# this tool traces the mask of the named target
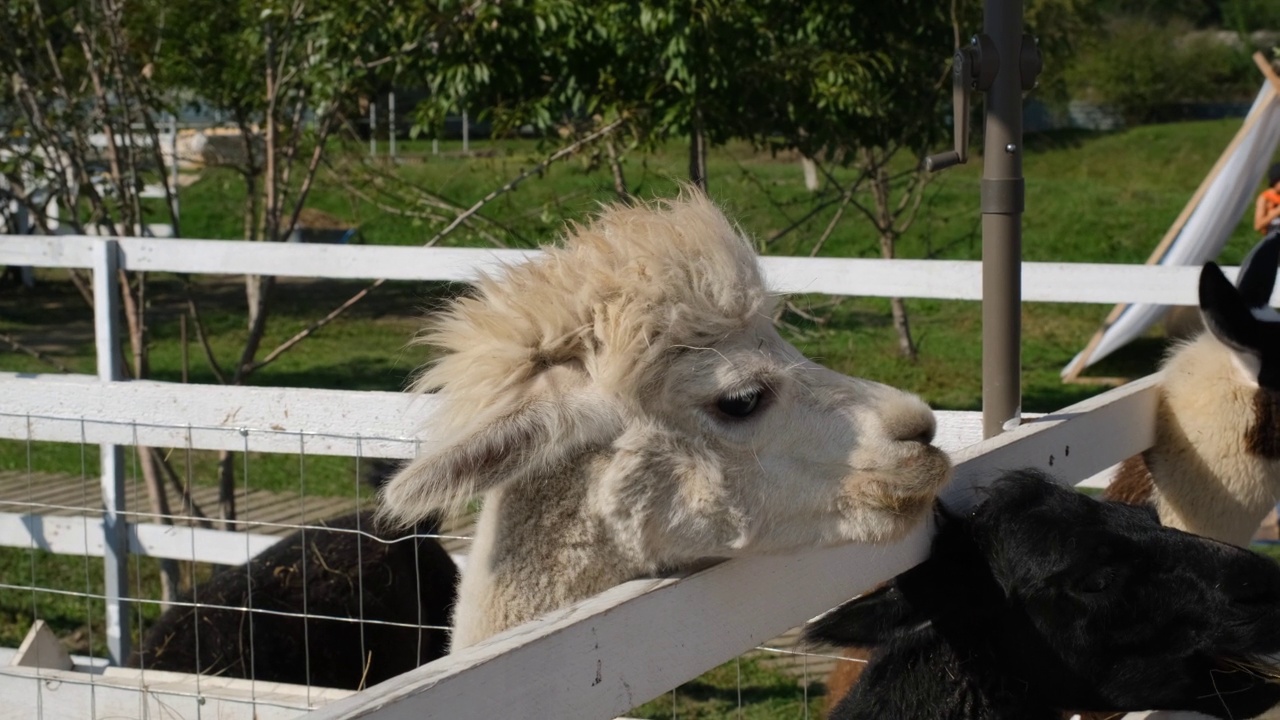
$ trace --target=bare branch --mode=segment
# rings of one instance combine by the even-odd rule
[[[851,186],[847,191],[842,194],[842,199],[836,211],[826,227],[823,233],[810,251],[810,257],[816,257],[840,220],[852,199],[855,186]]]
[[[524,171],[497,190],[491,192],[454,220],[423,246],[431,246],[458,227],[488,202],[518,185],[522,181],[544,169],[555,161],[567,156],[587,143],[604,136],[621,126],[624,120],[620,119],[557,151],[530,169]],[[245,377],[274,361],[290,349],[339,317],[375,289],[386,282],[386,278],[376,280],[355,294],[332,311],[282,343],[260,360],[243,366],[243,372],[238,372],[236,377]]]
[[[314,148],[288,224],[284,232],[285,236],[293,232],[315,179],[323,154],[324,147],[329,133],[332,127],[332,121],[334,110],[327,114],[320,124]]]
[[[261,360],[252,364],[244,374],[247,375],[269,364],[293,347],[336,319],[375,289],[385,283],[387,279],[378,279],[368,285],[325,316],[307,327],[279,345]]]
[[[184,483],[179,475],[169,462],[167,456],[160,454],[157,448],[148,448],[157,464],[164,472],[170,483],[181,499],[180,511],[183,515],[195,520],[198,527],[212,528],[212,522],[191,494],[189,481]]]
[[[447,226],[436,234],[426,245],[433,245],[457,228],[469,217],[477,212],[485,205],[501,195],[512,190],[529,177],[540,173],[547,167],[556,161],[572,154],[585,145],[611,133],[625,123],[626,118],[619,118],[598,130],[563,148],[532,167],[524,171],[501,187],[489,193],[456,218]]]
[[[210,369],[220,384],[227,384],[227,378],[225,373],[218,362],[212,349],[196,303],[192,295],[188,284],[186,288],[188,309],[195,326],[197,339],[201,346]]]
[[[30,347],[22,343],[14,337],[5,333],[0,333],[0,341],[4,341],[16,350],[24,353],[53,367],[64,373],[71,373],[74,372],[57,360],[40,351]]]

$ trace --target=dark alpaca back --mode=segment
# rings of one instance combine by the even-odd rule
[[[375,684],[446,654],[449,620],[459,575],[451,558],[434,538],[414,537],[439,531],[434,519],[405,532],[380,530],[369,512],[339,517],[323,523],[324,529],[299,530],[254,558],[248,565],[221,570],[179,601],[237,608],[221,609],[175,605],[148,630],[138,651],[130,660],[130,666],[350,689]],[[309,618],[294,617],[305,610]],[[405,626],[436,626],[431,629]]]
[[[986,501],[963,518],[942,513],[930,557],[922,564],[815,621],[805,632],[809,640],[874,650],[860,681],[830,715],[834,718],[1013,720],[1061,718],[1061,710],[1188,710],[1237,720],[1256,716],[1280,700],[1280,687],[1242,668],[1241,664],[1275,663],[1264,658],[1280,651],[1280,566],[1241,549],[1160,526],[1149,509],[1097,501],[1057,485],[1037,473],[1020,472],[999,479],[990,487]]]

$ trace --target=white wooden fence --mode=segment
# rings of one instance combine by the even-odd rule
[[[614,717],[698,675],[917,563],[925,554],[931,529],[925,525],[891,548],[848,546],[785,556],[732,560],[685,577],[631,582],[359,693],[324,704],[334,694],[307,701],[315,718],[532,717]],[[188,385],[146,381],[120,382],[106,351],[99,377],[0,373],[0,438],[102,444],[104,522],[0,513],[0,545],[44,547],[56,552],[103,554],[111,573],[129,552],[219,563],[240,562],[276,539],[237,532],[232,543],[217,541],[224,533],[127,522],[119,516],[121,446],[138,445],[324,454],[412,458],[417,448],[416,430],[434,409],[432,398],[392,393]],[[522,251],[246,243],[229,241],[124,238],[0,236],[0,264],[93,269],[99,299],[108,296],[115,266],[129,270],[404,280],[466,280],[482,269],[529,256]],[[1029,419],[1013,431],[981,443],[977,413],[940,413],[939,443],[957,460],[956,478],[944,495],[959,507],[972,502],[972,491],[1006,468],[1038,467],[1073,483],[1096,475],[1152,443],[1156,377],[1149,377],[1053,414]],[[978,262],[791,258],[763,260],[769,283],[779,291],[979,300],[981,267]],[[1054,302],[1195,304],[1197,269],[1089,264],[1025,263],[1023,270],[1024,300]],[[59,675],[56,687],[37,673],[0,668],[0,694],[49,718],[89,717],[108,695],[93,692],[107,677],[76,680]],[[218,717],[246,717],[264,707],[283,708],[260,682],[223,693]],[[170,717],[198,717],[211,689],[164,694],[164,713]],[[149,707],[158,691],[144,676],[122,681],[117,673],[110,680],[148,691],[126,695],[127,715]],[[96,306],[98,343],[108,347],[118,325],[108,302]]]

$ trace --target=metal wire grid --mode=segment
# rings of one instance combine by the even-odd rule
[[[0,513],[18,516],[29,532],[24,548],[5,541],[6,552],[26,553],[24,579],[7,572],[0,579],[0,596],[29,595],[30,623],[44,619],[52,598],[82,598],[81,614],[68,619],[64,602],[62,624],[78,622],[83,630],[82,647],[87,656],[76,658],[76,669],[87,671],[78,678],[59,673],[57,682],[87,685],[92,716],[97,717],[97,689],[106,660],[101,650],[103,634],[110,631],[110,620],[102,620],[111,601],[122,601],[130,610],[135,630],[145,628],[149,617],[166,608],[146,579],[155,577],[157,560],[126,548],[131,564],[129,597],[111,598],[102,589],[102,564],[95,556],[111,551],[93,540],[101,537],[102,497],[92,456],[97,447],[86,439],[86,429],[96,424],[131,428],[135,443],[129,451],[127,474],[132,502],[120,515],[133,525],[148,523],[195,527],[208,519],[192,513],[190,502],[179,503],[184,509],[164,514],[145,509],[146,492],[139,465],[137,431],[144,423],[32,415],[17,416],[0,412],[0,416],[21,418],[28,430],[25,437],[9,443],[21,443],[25,467],[18,471],[24,478],[0,487]],[[318,457],[307,452],[308,443],[320,439],[336,439],[355,443],[354,475],[345,508],[348,513],[368,508],[374,492],[363,480],[364,469],[371,460],[362,453],[366,439],[356,435],[321,434],[267,429],[202,427],[198,430],[234,434],[241,438],[236,495],[246,501],[256,493],[254,468],[261,455],[254,453],[255,438],[268,435],[297,437],[297,496],[287,499],[295,508],[291,519],[238,517],[234,523],[243,538],[244,558],[253,557],[264,533],[302,533],[304,544],[307,532],[348,533],[383,545],[429,538],[457,546],[471,540],[467,534],[406,534],[389,541],[364,529],[357,513],[355,529],[336,528],[306,520],[309,503],[324,508],[330,518],[339,503],[309,494],[308,460]],[[248,623],[270,621],[274,616],[302,619],[304,656],[310,656],[309,620],[360,624],[362,642],[366,628],[378,625],[402,628],[421,637],[420,629],[448,630],[440,625],[406,623],[363,617],[363,573],[356,573],[360,611],[353,618],[310,612],[305,600],[297,613],[254,607],[251,593],[245,606],[203,602],[198,593],[202,573],[196,533],[189,533],[190,552],[187,577],[191,578],[190,600],[171,599],[166,607],[190,607],[195,612],[225,610],[242,612]],[[75,423],[81,431],[79,444],[59,443],[63,454],[78,446],[79,477],[53,477],[37,468],[37,447],[45,445],[33,439],[32,421]],[[250,627],[248,695],[253,712],[271,707],[306,709],[332,699],[334,693],[307,683],[301,703],[280,702],[271,691],[260,695],[253,664],[255,635]],[[83,546],[72,550],[63,543],[47,552],[37,540],[46,519],[78,515]],[[47,570],[60,562],[51,556],[74,554],[83,558],[83,572],[74,583]],[[202,717],[201,709],[208,679],[197,669],[190,692],[169,693],[197,698],[196,717]],[[194,426],[185,426],[187,446],[169,451],[181,453],[190,483],[197,452],[188,441]],[[416,450],[417,441],[400,438],[375,438],[383,446],[399,443],[405,455]],[[36,684],[37,705],[43,718],[43,683]],[[357,568],[362,568],[361,542],[355,542]],[[303,562],[302,598],[308,597],[307,576]],[[235,534],[227,533],[226,544],[242,542]],[[249,573],[248,564],[239,569]]]
[[[101,640],[95,619],[102,617],[111,598],[99,590],[101,570],[91,539],[102,526],[93,519],[101,512],[101,494],[91,457],[98,446],[86,440],[86,428],[94,424],[129,428],[134,439],[127,471],[131,504],[121,514],[129,522],[195,526],[208,519],[191,512],[190,497],[181,498],[184,510],[164,514],[141,508],[147,496],[139,464],[136,431],[141,427],[160,427],[144,423],[37,415],[16,416],[0,412],[0,417],[20,417],[29,429],[25,438],[15,441],[23,444],[25,459],[25,497],[13,498],[12,485],[0,486],[0,513],[18,513],[33,530],[41,518],[70,514],[79,516],[83,538],[83,588],[59,587],[42,584],[38,566],[45,561],[33,533],[25,548],[28,560],[26,583],[0,577],[0,593],[29,593],[31,622],[42,619],[42,597],[82,597],[86,655],[76,658],[77,670],[86,670],[79,679],[60,674],[58,682],[87,685],[90,708],[96,707],[95,687],[108,661],[98,649]],[[329,518],[339,513],[332,500],[309,493],[308,460],[319,456],[307,453],[308,442],[323,439],[353,442],[355,450],[350,504],[340,510],[355,513],[372,501],[373,490],[367,486],[362,471],[371,460],[361,452],[367,440],[401,445],[407,455],[417,450],[417,441],[403,438],[366,438],[359,436],[248,428],[185,426],[167,428],[186,432],[187,446],[168,450],[179,454],[190,485],[195,472],[197,450],[191,446],[190,433],[195,430],[239,436],[240,456],[236,493],[243,501],[264,490],[255,488],[255,439],[266,436],[297,438],[297,490],[287,501],[296,508],[295,517],[306,518],[309,504],[323,506]],[[144,587],[144,576],[155,575],[158,559],[130,551],[132,592],[126,599],[137,631],[147,625],[150,614],[172,607],[191,607],[194,612],[224,610],[243,612],[250,624],[284,616],[303,619],[305,656],[310,656],[306,620],[321,620],[362,624],[362,628],[377,625],[403,628],[407,633],[427,629],[448,630],[438,625],[403,623],[362,617],[343,617],[310,612],[305,601],[297,613],[252,606],[252,596],[246,605],[215,604],[199,598],[197,535],[189,532],[191,599],[162,602],[151,587]],[[39,468],[34,457],[38,443],[30,431],[31,421],[75,423],[80,430],[78,477],[70,478],[78,485],[80,502],[49,498],[53,488]],[[825,679],[826,671],[836,662],[856,662],[847,658],[797,649],[794,632],[758,647],[748,655],[796,678],[801,717],[810,718],[810,686]],[[243,538],[243,557],[254,557],[262,535],[316,531],[350,533],[384,544],[432,537],[455,551],[464,553],[472,537],[465,532],[409,534],[389,542],[361,528],[350,530],[310,522],[277,518],[265,520],[242,516],[234,521]],[[335,698],[331,690],[306,684],[303,696],[295,704],[270,693],[260,693],[253,668],[252,626],[250,632],[248,693],[250,707],[289,709],[305,712]],[[176,690],[171,693],[202,700],[212,679],[219,688],[226,683],[196,672],[189,693]],[[706,694],[698,690],[672,689],[670,718],[681,717],[681,693]],[[737,661],[737,716],[745,712],[741,657]],[[197,702],[195,717],[202,718],[202,704]],[[786,662],[769,662],[768,657],[784,658]],[[227,544],[240,539],[228,533]],[[362,642],[361,658],[368,653]],[[305,572],[303,598],[307,598]],[[138,669],[145,680],[146,668]]]

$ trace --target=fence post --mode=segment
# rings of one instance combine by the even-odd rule
[[[389,156],[394,163],[396,156],[396,117],[395,92],[390,92],[388,95],[389,149]]]
[[[100,448],[101,485],[103,505],[102,522],[104,537],[104,593],[106,609],[106,631],[109,659],[113,664],[122,665],[129,656],[131,643],[126,595],[127,583],[128,530],[124,515],[125,481],[124,461],[125,451],[121,445],[102,444]],[[94,239],[93,277],[94,307],[98,375],[101,382],[112,382],[124,379],[118,342],[119,314],[119,245],[115,239]]]
[[[178,146],[178,121],[176,113],[170,115],[170,146],[172,165],[171,169],[172,205],[172,214],[176,222],[180,216],[179,169]]]

